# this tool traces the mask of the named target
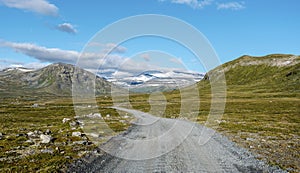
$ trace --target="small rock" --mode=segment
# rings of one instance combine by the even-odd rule
[[[70,127],[74,127],[79,125],[79,122],[75,121],[73,121],[69,123]]]
[[[126,119],[130,117],[127,115],[124,116],[125,120]]]
[[[4,136],[1,132],[0,135],[0,140],[3,139]]]
[[[87,151],[82,151],[78,153],[78,156],[81,157],[87,154],[89,152]]]
[[[74,141],[73,144],[82,145],[86,145],[87,143],[87,141]]]
[[[38,135],[42,134],[42,132],[38,130],[35,130],[34,133]]]
[[[40,107],[39,106],[39,104],[36,103],[31,106],[34,108]]]
[[[109,118],[110,116],[110,114],[107,114],[106,117]]]
[[[247,141],[254,141],[254,139],[252,138],[246,138]]]
[[[72,132],[72,136],[79,137],[83,136],[82,135],[82,133],[80,132]]]
[[[40,137],[41,141],[42,139],[41,143],[46,143],[46,144],[51,142],[53,139],[50,135],[45,135],[41,134]]]
[[[29,139],[30,140],[25,141],[25,143],[33,144],[34,143],[33,140]]]
[[[69,156],[65,156],[66,159],[71,159],[73,157]]]
[[[46,135],[50,135],[52,133],[50,129],[47,129],[45,132]]]
[[[62,122],[65,123],[69,122],[71,119],[69,118],[63,118]]]
[[[126,122],[125,120],[119,120],[119,122],[123,123],[127,123]]]
[[[253,146],[249,146],[250,150],[251,149],[255,148]]]
[[[33,132],[28,132],[27,135],[29,137],[35,137],[37,135]]]
[[[20,133],[21,134],[17,134],[16,137],[19,137],[26,136],[26,134]]]
[[[54,153],[53,149],[43,149],[42,148],[41,153],[46,153],[53,154]]]

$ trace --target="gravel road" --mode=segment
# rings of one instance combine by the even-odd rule
[[[272,167],[259,160],[255,159],[251,153],[244,149],[239,147],[225,137],[212,130],[195,123],[186,120],[159,118],[143,112],[116,107],[115,108],[132,114],[136,117],[136,121],[132,125],[126,132],[112,138],[107,142],[99,147],[100,149],[70,165],[68,172],[131,172],[129,173],[139,172],[225,172],[285,172],[276,167]]]

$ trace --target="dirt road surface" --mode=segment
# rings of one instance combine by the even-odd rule
[[[211,172],[217,173],[240,172],[285,172],[279,168],[268,166],[265,162],[258,160],[249,152],[245,149],[239,147],[225,137],[212,130],[195,123],[186,120],[159,118],[143,112],[123,108],[115,107],[116,109],[130,113],[136,117],[136,121],[132,125],[126,132],[112,138],[107,142],[99,147],[100,149],[82,159],[78,160],[70,166],[68,172],[128,172],[132,173],[137,172]]]

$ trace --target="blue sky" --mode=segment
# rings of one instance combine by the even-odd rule
[[[40,67],[47,64],[60,61],[68,63],[75,63],[78,55],[89,40],[100,30],[110,24],[126,17],[144,14],[158,14],[171,16],[183,20],[198,29],[209,41],[218,55],[222,64],[246,54],[257,56],[276,53],[300,54],[300,0],[245,0],[241,1],[221,0],[103,0],[76,1],[66,0],[0,0],[0,69],[10,66],[21,65],[29,67]],[[124,57],[130,57],[146,50],[155,50],[160,49],[176,57],[184,64],[188,70],[197,71],[206,71],[192,60],[194,55],[182,48],[177,48],[174,44],[170,44],[165,41],[152,38],[145,38],[125,43],[119,46],[125,51],[115,52],[116,62]],[[101,49],[106,49],[109,45],[104,44]]]

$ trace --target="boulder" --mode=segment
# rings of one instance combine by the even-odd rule
[[[42,134],[40,135],[41,143],[46,143],[44,144],[50,143],[53,139],[50,135],[46,135]]]
[[[46,135],[50,135],[52,133],[50,129],[47,129],[45,132]]]
[[[82,133],[80,132],[72,132],[72,136],[79,137],[83,136],[82,135]]]
[[[35,137],[37,135],[35,133],[30,131],[30,132],[27,133],[27,136],[30,137]]]
[[[69,118],[63,118],[62,122],[65,123],[69,122],[71,119]]]

